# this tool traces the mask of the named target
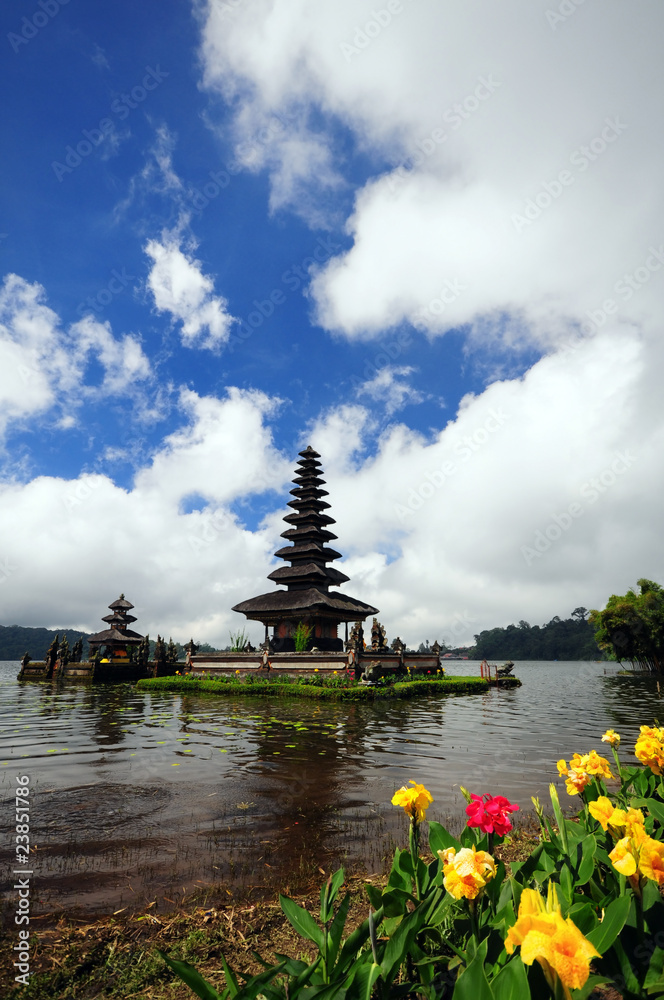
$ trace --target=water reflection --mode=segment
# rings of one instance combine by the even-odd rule
[[[504,794],[526,809],[533,794],[545,799],[557,758],[596,747],[605,728],[616,728],[624,738],[620,753],[627,762],[640,724],[662,716],[662,700],[652,677],[619,675],[614,664],[516,664],[523,688],[478,696],[355,704],[259,699],[225,699],[138,692],[130,686],[61,689],[15,682],[17,665],[0,666],[0,786],[7,799],[17,773],[29,773],[34,791],[34,834],[42,908],[83,905],[105,911],[151,899],[172,899],[206,884],[223,884],[225,891],[275,885],[296,887],[343,861],[377,870],[394,841],[404,841],[404,816],[388,804],[395,788],[414,778],[424,783],[435,797],[430,816],[460,828],[465,804],[458,786]],[[457,669],[473,674],[477,665],[463,663]],[[3,810],[0,826],[8,824],[9,810]]]

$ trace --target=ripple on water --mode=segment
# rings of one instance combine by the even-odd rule
[[[640,725],[662,715],[662,701],[650,676],[619,676],[616,665],[589,663],[518,663],[515,670],[524,683],[520,689],[452,698],[366,704],[202,697],[140,692],[131,686],[59,688],[15,682],[18,664],[0,664],[0,790],[9,799],[16,773],[28,773],[33,791],[31,833],[43,906],[84,906],[89,909],[113,909],[139,899],[188,891],[202,881],[223,881],[225,886],[277,884],[343,860],[378,869],[393,840],[404,840],[403,814],[389,805],[393,790],[413,778],[427,785],[435,798],[429,816],[461,826],[465,803],[458,786],[505,795],[526,809],[533,794],[546,801],[557,758],[597,747],[603,730],[612,726],[623,735],[622,755],[627,761]],[[458,673],[478,673],[477,663],[447,665]],[[9,835],[9,809],[2,810],[0,829]]]

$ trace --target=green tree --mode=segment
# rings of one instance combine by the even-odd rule
[[[589,618],[595,629],[595,637],[599,646],[620,662],[627,660],[643,669],[661,673],[664,668],[664,589],[658,583],[644,578],[637,581],[639,593],[632,588],[624,595],[611,595],[603,611],[591,610]]]

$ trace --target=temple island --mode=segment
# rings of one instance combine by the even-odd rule
[[[185,664],[178,664],[176,646],[158,636],[153,650],[150,640],[129,628],[137,619],[130,613],[134,606],[122,595],[108,606],[110,613],[102,618],[107,628],[88,637],[90,660],[82,661],[82,640],[70,650],[65,636],[60,643],[57,635],[42,662],[32,662],[27,652],[23,658],[18,680],[125,682],[172,675],[181,671],[195,677],[255,672],[265,677],[271,673],[318,672],[345,672],[370,684],[389,674],[437,673],[441,668],[441,648],[437,642],[426,652],[409,652],[398,636],[388,647],[385,630],[378,620],[379,609],[338,589],[349,580],[348,576],[330,564],[342,557],[330,544],[338,538],[329,528],[336,523],[330,515],[319,454],[310,446],[300,453],[285,521],[288,527],[280,536],[288,542],[274,554],[285,562],[267,576],[277,586],[268,592],[236,604],[232,610],[264,625],[264,641],[257,650],[246,641],[238,651],[200,655],[193,639],[185,647],[187,656]],[[365,639],[363,625],[370,616],[372,621],[369,639]]]
[[[32,661],[27,652],[22,659],[18,680],[131,682],[150,677],[173,675],[177,669],[177,649],[171,639],[167,645],[159,635],[151,657],[149,636],[142,636],[127,627],[138,619],[130,613],[134,606],[122,595],[109,605],[110,614],[101,618],[109,627],[87,638],[90,653],[88,661],[82,661],[83,641],[79,640],[70,650],[66,634],[61,641],[57,635],[48,650],[44,661]]]
[[[293,509],[283,517],[289,528],[280,535],[290,543],[276,551],[275,556],[290,565],[281,566],[269,574],[268,579],[287,589],[276,589],[236,604],[232,610],[264,625],[264,641],[258,651],[248,646],[242,651],[188,656],[188,671],[194,676],[208,676],[251,669],[268,672],[321,671],[348,670],[371,681],[386,673],[414,671],[435,673],[440,667],[440,648],[437,642],[427,653],[409,653],[398,637],[387,647],[385,630],[376,619],[379,609],[335,589],[350,581],[347,575],[329,564],[341,557],[341,553],[329,545],[338,538],[329,528],[336,522],[327,512],[331,505],[327,502],[319,454],[310,446],[300,453],[288,506]],[[370,615],[373,619],[369,644],[364,637],[363,624]],[[344,630],[343,640],[339,634],[341,626]]]

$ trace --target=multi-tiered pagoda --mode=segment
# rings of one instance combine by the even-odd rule
[[[90,660],[98,650],[103,651],[104,657],[114,661],[127,661],[129,657],[128,647],[140,645],[144,637],[129,629],[128,625],[138,619],[134,616],[128,613],[134,606],[121,594],[118,600],[109,605],[111,613],[101,619],[109,625],[107,629],[88,637],[88,641],[90,649]]]
[[[329,587],[337,587],[349,580],[345,574],[327,564],[341,557],[340,553],[326,544],[338,537],[327,528],[336,522],[325,512],[331,505],[321,498],[329,495],[322,487],[320,455],[310,447],[300,453],[294,490],[289,491],[294,498],[288,505],[294,510],[283,518],[291,527],[280,536],[292,543],[278,550],[275,555],[291,565],[277,568],[267,577],[276,583],[285,585],[287,589],[274,591],[237,604],[232,610],[242,613],[249,619],[262,622],[265,626],[267,641],[269,628],[273,629],[271,643],[275,652],[289,652],[295,649],[293,636],[300,623],[312,627],[309,646],[328,651],[343,651],[343,640],[338,635],[338,626],[343,623],[364,621],[367,617],[379,613],[377,609],[345,594],[330,591]]]

